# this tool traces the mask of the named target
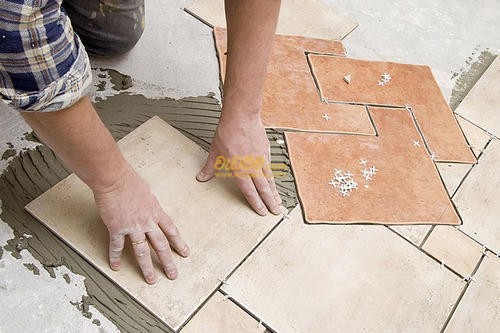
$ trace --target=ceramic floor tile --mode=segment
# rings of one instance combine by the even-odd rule
[[[431,229],[431,225],[394,225],[389,227],[400,235],[414,244],[420,246],[425,237]]]
[[[475,85],[456,109],[455,112],[482,128],[499,137],[500,137],[500,113],[498,110],[500,103],[500,74],[500,57],[497,57]]]
[[[211,298],[201,309],[188,323],[181,331],[183,333],[200,333],[204,332],[217,333],[228,333],[232,332],[243,333],[262,333],[266,331],[265,327],[259,324],[256,320],[230,300],[225,298],[226,297],[217,291]]]
[[[232,180],[219,180],[203,183],[197,182],[194,177],[206,160],[207,153],[158,117],[154,117],[121,140],[119,144],[125,156],[150,185],[152,190],[157,196],[162,207],[177,225],[184,238],[191,245],[191,256],[187,259],[175,258],[179,271],[179,279],[170,282],[158,268],[159,282],[152,287],[144,282],[128,244],[121,271],[117,272],[110,270],[107,261],[108,234],[101,222],[94,204],[91,191],[73,174],[27,205],[27,210],[146,307],[173,328],[177,329],[219,285],[219,279],[229,274],[257,243],[281,218],[276,216],[259,217],[248,206]]]
[[[393,224],[460,224],[459,218],[448,196],[434,164],[422,145],[418,146],[413,143],[422,140],[414,125],[410,112],[404,109],[391,109],[370,107],[370,112],[378,132],[378,137],[366,136],[289,132],[285,133],[292,169],[297,185],[298,195],[305,213],[306,221],[312,223],[370,223]],[[349,178],[357,183],[357,188],[346,192],[351,196],[343,196],[340,189],[345,188]],[[343,179],[343,185],[331,185],[331,180]],[[372,167],[377,170],[374,174],[368,174]],[[343,174],[337,174],[336,169],[341,170]],[[346,175],[347,171],[352,175],[351,179]]]
[[[497,222],[500,215],[499,195],[500,173],[500,140],[493,140],[488,146],[485,153],[480,159],[479,163],[473,168],[454,196],[453,199],[457,207],[459,213],[463,220],[463,224],[460,229],[482,244],[486,244],[491,250],[500,251],[500,223]]]
[[[335,332],[439,332],[464,287],[464,281],[448,270],[444,270],[433,260],[383,226],[352,226],[308,225],[303,222],[300,207],[296,207],[290,214],[243,264],[228,280],[228,284],[223,286],[224,291],[239,303],[278,332],[331,332],[333,327]]]
[[[306,51],[337,54],[346,54],[342,42],[292,36],[276,35],[271,56],[264,88],[263,103],[261,116],[265,126],[269,128],[281,128],[306,131],[355,133],[359,134],[374,135],[374,130],[365,107],[357,105],[333,104],[328,104],[321,102],[312,78],[305,54]],[[227,46],[227,33],[225,29],[215,28],[214,33],[218,55],[220,63],[221,77],[224,78],[225,74]]]
[[[279,18],[277,28],[277,34],[297,35],[314,38],[335,39],[342,39],[357,27],[357,23],[346,16],[339,13],[330,6],[319,0],[282,0]],[[224,1],[216,0],[196,0],[185,8],[186,11],[212,27],[226,27],[226,23],[224,9]]]
[[[421,248],[432,256],[464,277],[471,275],[478,263],[482,255],[483,250],[482,246],[460,231],[453,227],[447,226],[436,226],[431,233]]]
[[[469,121],[457,115],[457,120],[463,131],[468,142],[476,157],[478,157],[489,141],[492,137],[487,132],[475,125]]]
[[[490,252],[484,259],[474,277],[476,281],[470,284],[446,328],[445,333],[481,332],[498,332],[500,325],[500,259]]]
[[[468,171],[473,167],[469,164],[453,163],[435,163],[438,169],[442,179],[450,196],[452,196],[466,175]]]
[[[427,66],[359,60],[335,56],[308,54],[314,74],[323,98],[333,101],[342,102],[351,102],[387,106],[402,106],[410,104],[430,150],[436,154],[439,161],[475,163],[476,159],[468,145],[454,116],[432,74],[431,69]],[[349,73],[352,78],[350,85],[344,85],[343,77]]]

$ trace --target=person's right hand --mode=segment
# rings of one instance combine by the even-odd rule
[[[164,272],[169,279],[175,279],[178,274],[173,258],[170,246],[183,257],[187,257],[190,249],[180,236],[177,228],[160,206],[156,197],[152,194],[148,185],[130,166],[123,176],[112,186],[105,191],[94,192],[94,197],[101,217],[109,232],[109,259],[110,267],[114,270],[119,270],[126,236],[130,238],[135,255],[144,277],[147,283],[154,284],[157,280],[150,251],[149,243],[156,253],[161,263]]]

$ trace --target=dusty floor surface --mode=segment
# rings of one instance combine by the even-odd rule
[[[169,331],[167,327],[110,282],[23,210],[23,206],[66,176],[68,172],[48,148],[40,144],[18,115],[0,105],[0,299],[0,332],[36,331],[79,331],[86,332]],[[133,51],[121,59],[93,60],[95,87],[93,95],[99,113],[115,138],[119,139],[153,115],[159,115],[203,147],[208,148],[216,125],[220,98],[217,62],[210,29],[181,10],[188,1],[171,1],[149,0],[147,4],[147,27],[144,36]],[[343,41],[350,57],[430,64],[440,86],[454,109],[492,61],[499,48],[497,22],[500,15],[500,2],[492,0],[455,2],[450,0],[435,2],[391,1],[371,3],[368,8],[362,0],[328,1],[336,9],[359,22],[359,27]],[[289,208],[297,204],[292,176],[279,181],[279,190]],[[283,135],[269,130],[274,162],[289,162],[280,144]]]

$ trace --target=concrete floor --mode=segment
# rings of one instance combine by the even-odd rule
[[[495,0],[465,1],[458,2],[449,0],[439,1],[373,1],[367,6],[365,0],[325,0],[338,10],[359,22],[359,27],[343,40],[350,57],[427,64],[431,66],[441,88],[447,98],[459,98],[475,80],[474,75],[466,75],[473,65],[485,61],[484,52],[498,53],[500,46],[498,38],[500,34],[500,2]],[[132,77],[134,85],[126,91],[133,93],[141,93],[151,98],[167,97],[178,98],[190,96],[205,96],[212,93],[220,100],[217,63],[210,29],[181,10],[189,1],[177,0],[171,1],[147,0],[147,18],[145,34],[134,50],[119,59],[93,60],[94,66],[115,69]],[[82,276],[73,273],[63,266],[57,269],[52,278],[29,252],[24,250],[20,259],[12,257],[4,248],[0,260],[0,332],[34,331],[60,331],[111,332],[117,330],[115,324],[101,315],[97,309],[91,308],[92,318],[85,317],[79,306],[86,294]],[[0,174],[22,150],[32,149],[36,144],[24,138],[29,129],[18,115],[0,104],[1,117],[0,122]],[[0,220],[0,250],[14,237],[13,230],[4,222]],[[98,97],[103,98],[116,93],[107,79],[102,79],[107,87]]]

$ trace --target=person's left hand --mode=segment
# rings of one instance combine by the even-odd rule
[[[248,158],[255,160],[260,160],[264,163],[252,164],[250,170],[248,165],[238,170],[230,170],[238,186],[251,206],[258,214],[263,216],[270,212],[274,214],[281,214],[281,208],[280,206],[282,201],[277,191],[270,164],[270,146],[260,116],[227,119],[222,116],[213,139],[208,157],[205,165],[196,177],[198,181],[207,181],[214,177],[216,171],[215,165],[221,157],[226,160]]]

